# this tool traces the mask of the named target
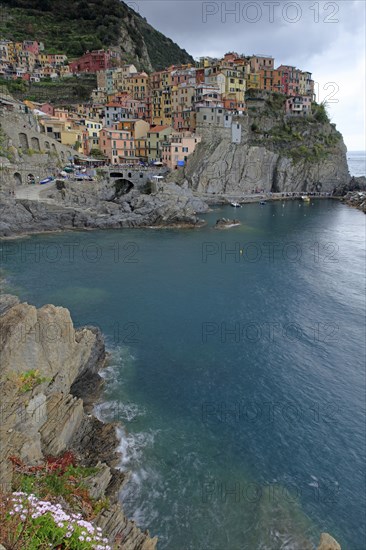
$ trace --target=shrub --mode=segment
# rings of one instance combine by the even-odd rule
[[[19,375],[18,379],[19,393],[25,393],[31,390],[38,385],[49,380],[46,378],[41,376],[38,369],[32,369]]]

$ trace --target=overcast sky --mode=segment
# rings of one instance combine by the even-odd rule
[[[197,0],[129,0],[125,2],[149,21],[153,26],[175,41],[195,58],[205,55],[218,57],[229,51],[248,54],[269,54],[275,58],[275,66],[282,64],[296,65],[299,69],[311,71],[316,85],[317,100],[328,100],[328,110],[332,120],[343,134],[348,150],[365,150],[365,30],[366,0],[308,1],[267,0],[216,2],[208,2]]]

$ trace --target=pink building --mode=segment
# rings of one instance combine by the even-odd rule
[[[51,116],[55,115],[54,114],[54,107],[49,103],[44,103],[39,106],[39,110]]]
[[[163,143],[162,154],[162,161],[171,169],[175,169],[186,164],[189,155],[193,153],[197,144],[201,141],[201,137],[197,135],[189,133],[179,133],[177,134],[172,134],[169,138],[168,142]]]
[[[25,51],[33,53],[34,55],[38,55],[39,53],[39,45],[37,41],[35,41],[27,40],[23,42],[23,51]]]
[[[99,135],[99,146],[104,155],[107,156],[111,164],[117,164],[125,162],[133,162],[135,158],[135,152],[134,141],[130,132],[118,130],[116,126],[112,128],[103,128]]]

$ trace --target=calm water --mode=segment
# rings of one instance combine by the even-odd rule
[[[329,200],[308,205],[300,202],[245,206],[241,209],[223,208],[207,214],[208,226],[199,230],[137,230],[73,233],[37,237],[3,244],[3,264],[10,284],[22,298],[39,306],[48,302],[69,307],[76,325],[97,324],[102,328],[113,356],[105,375],[108,382],[105,403],[97,407],[101,417],[122,420],[126,429],[121,429],[122,467],[132,471],[132,478],[123,495],[128,513],[160,539],[159,550],[210,550],[305,549],[307,540],[317,543],[321,531],[328,531],[341,542],[343,550],[365,550],[365,399],[364,336],[365,214]],[[242,226],[221,232],[211,228],[219,216],[239,216]]]
[[[353,176],[366,176],[366,151],[348,151],[347,154],[347,158],[350,174]]]

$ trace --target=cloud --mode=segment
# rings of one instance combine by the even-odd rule
[[[250,55],[257,52],[274,56],[276,64],[290,64],[313,73],[314,80],[319,83],[321,100],[330,90],[321,89],[328,82],[335,82],[339,88],[339,104],[331,104],[331,113],[349,148],[364,149],[364,96],[363,92],[365,57],[365,2],[361,0],[345,1],[306,1],[268,0],[217,2],[204,2],[197,0],[134,0],[130,5],[156,28],[171,38],[196,58],[205,55],[220,57],[229,50]]]

